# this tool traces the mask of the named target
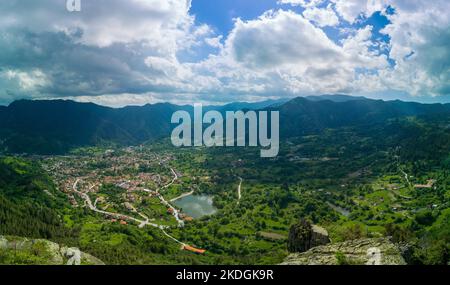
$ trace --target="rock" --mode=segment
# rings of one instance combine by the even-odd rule
[[[104,262],[97,258],[89,254],[82,252],[81,253],[81,259],[84,264],[91,265],[105,265]]]
[[[0,249],[3,249],[8,247],[8,241],[5,237],[1,236],[0,237]]]
[[[67,248],[63,254],[65,256],[68,258],[69,258],[66,264],[67,265],[81,265],[81,253],[79,249],[75,248]],[[62,250],[61,252],[63,252]]]
[[[401,254],[400,250],[387,238],[378,238],[374,239],[364,239],[348,241],[340,243],[331,244],[315,247],[303,253],[295,253],[288,256],[282,264],[283,265],[405,265],[406,263]]]
[[[328,234],[327,230],[319,226],[315,225],[312,226],[311,243],[312,247],[329,244],[331,241]]]
[[[45,257],[45,265],[78,265],[82,264],[91,265],[105,265],[102,261],[88,254],[82,252],[76,248],[72,248],[62,247],[58,244],[47,240],[39,239],[32,239],[13,237],[8,237],[0,236],[0,250],[28,251],[37,256]]]
[[[288,246],[288,250],[293,253],[300,252],[304,252],[314,247],[330,243],[330,241],[328,233],[325,229],[315,225],[311,225],[311,223],[305,220],[301,220],[299,223],[292,226],[289,233]]]

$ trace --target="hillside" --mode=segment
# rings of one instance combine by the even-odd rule
[[[80,146],[108,144],[116,144],[120,145],[135,144],[144,141],[161,137],[169,133],[170,123],[170,117],[176,107],[168,104],[149,105],[141,107],[130,107],[119,109],[114,109],[91,104],[77,103],[70,101],[16,101],[0,113],[0,132],[4,147],[8,152],[19,153],[64,153],[73,148]]]
[[[285,137],[289,137],[309,134],[313,134],[328,128],[351,127],[364,127],[387,123],[388,120],[405,118],[410,116],[421,117],[428,119],[434,119],[439,118],[448,120],[450,117],[450,104],[443,105],[439,104],[430,105],[398,101],[387,101],[364,99],[354,99],[347,101],[337,100],[337,102],[326,99],[319,101],[317,99],[314,101],[304,98],[297,98],[283,105],[279,108],[280,114],[280,132]]]
[[[36,163],[18,158],[6,157],[0,157],[0,233],[6,235],[13,235],[37,238],[42,238],[58,240],[70,240],[74,234],[64,226],[60,216],[61,210],[68,206],[63,194],[55,189],[51,180]]]
[[[12,153],[61,154],[66,153],[74,148],[85,146],[114,145],[134,145],[170,136],[171,127],[170,120],[174,111],[181,110],[192,112],[192,107],[167,104],[146,105],[141,107],[128,107],[116,109],[99,106],[91,103],[78,103],[70,101],[22,101],[15,102],[6,108],[0,108],[0,150]],[[241,109],[250,109],[267,108],[280,111],[281,129],[281,136],[285,138],[317,133],[329,128],[338,128],[347,126],[365,128],[369,126],[382,125],[391,120],[414,116],[423,118],[427,120],[443,120],[450,118],[450,105],[435,104],[431,105],[398,101],[390,101],[372,100],[359,97],[335,96],[328,95],[319,97],[297,98],[286,103],[282,101],[268,101],[260,103],[236,103],[218,107],[205,107],[205,110],[234,111]]]
[[[137,147],[96,147],[84,148],[63,156],[9,156],[0,158],[0,235],[50,240],[64,246],[76,247],[110,264],[280,264],[288,255],[286,242],[290,226],[305,218],[327,230],[334,245],[344,243],[351,245],[353,240],[388,238],[394,243],[406,243],[411,250],[405,261],[409,264],[448,264],[450,164],[450,145],[449,118],[446,114],[447,105],[426,105],[368,100],[339,102],[324,100],[315,102],[299,98],[280,107],[283,116],[291,118],[294,128],[283,137],[279,156],[275,159],[261,159],[256,148],[204,148],[176,149],[164,139]],[[132,138],[145,131],[143,138],[152,135],[149,111],[166,116],[165,111],[175,107],[169,104],[113,109],[93,105],[56,101],[43,104],[67,104],[78,110],[85,109],[113,120],[120,113],[123,117],[114,121],[119,125],[131,120],[128,133]],[[217,214],[193,219],[184,211],[189,206],[178,206],[185,220],[183,228],[163,201],[168,201],[190,193],[212,202]],[[346,256],[353,248],[327,254],[321,252],[327,259],[339,259],[341,263],[354,263]],[[174,239],[207,252],[199,255],[182,249]],[[352,111],[353,104],[360,104],[373,113]],[[112,218],[105,212],[125,214],[124,220]],[[156,197],[145,189],[160,189],[160,198]],[[311,107],[317,112],[302,116],[302,108],[306,111]],[[304,120],[314,122],[308,130]],[[164,234],[158,226],[168,226]],[[345,112],[333,108],[347,108]],[[149,224],[141,228],[147,218]],[[37,102],[24,102],[32,106]]]
[[[50,241],[42,239],[31,239],[15,237],[8,237],[0,236],[0,264],[3,265],[105,265],[102,261],[86,253],[80,251],[79,249],[66,247]]]

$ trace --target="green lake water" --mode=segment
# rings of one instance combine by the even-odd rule
[[[187,215],[197,219],[208,215],[212,215],[216,213],[218,209],[213,206],[213,197],[205,195],[192,195],[185,197],[174,202],[173,204],[182,209],[183,213],[187,214]]]

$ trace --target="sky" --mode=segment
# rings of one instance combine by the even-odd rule
[[[81,0],[81,12],[69,12],[66,8],[66,0],[12,0],[0,2],[0,105],[6,105],[17,99],[68,99],[116,107],[161,102],[219,104],[238,101],[260,101],[271,99],[328,94],[344,94],[386,99],[397,99],[430,103],[435,102],[450,102],[450,0],[423,1],[419,0],[191,0]]]

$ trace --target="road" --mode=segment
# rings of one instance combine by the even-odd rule
[[[167,233],[165,230],[171,228],[168,226],[160,225],[153,223],[149,223],[149,218],[140,213],[137,214],[146,220],[140,220],[123,214],[113,213],[105,211],[99,210],[92,202],[88,194],[78,191],[77,186],[81,179],[77,178],[73,185],[73,191],[83,199],[89,208],[91,210],[98,213],[114,218],[123,220],[132,221],[138,223],[140,229],[141,228],[148,226],[154,227],[159,229],[168,237],[175,242],[185,247],[188,244],[183,243]],[[184,221],[178,216],[180,215],[179,211],[168,202],[165,199],[158,191],[158,196],[162,203],[168,207],[173,210],[173,215],[177,221],[179,227],[184,227]],[[170,187],[178,179],[178,175],[176,173],[173,168],[170,168],[172,173],[174,177],[170,183],[160,188],[163,189]],[[144,189],[145,192],[153,192],[148,189]]]
[[[166,189],[175,183],[178,179],[179,178],[176,172],[173,168],[170,168],[171,171],[174,176],[174,177],[171,181],[171,182],[164,186],[159,190],[156,191],[158,198],[161,200],[162,204],[171,209],[172,213],[172,214],[175,218],[177,222],[179,227],[184,227],[184,221],[180,218],[180,214],[179,211],[168,202],[161,193],[161,189]],[[152,191],[148,189],[143,189],[143,191],[151,193]]]
[[[403,175],[407,182],[409,187],[410,187],[412,186],[409,180],[409,177],[407,173],[405,172],[399,167],[400,173],[401,171]]]
[[[238,188],[238,200],[237,204],[239,205],[242,195],[241,197],[241,188],[243,181],[244,180],[240,177],[238,177],[240,181]]]
[[[184,227],[184,221],[180,218],[180,214],[179,211],[168,202],[165,199],[158,191],[157,195],[160,200],[162,204],[171,209],[172,213],[172,214],[175,218],[179,226],[180,227]],[[147,189],[142,189],[146,192],[151,192],[151,190]]]
[[[161,190],[164,189],[166,189],[175,183],[175,182],[178,178],[178,176],[176,172],[175,172],[173,168],[170,168],[171,171],[174,176],[174,177],[170,183],[162,187]]]
[[[191,192],[183,194],[177,197],[170,200],[170,202],[174,202],[176,201],[192,195],[193,195],[195,191],[191,191]]]
[[[143,227],[147,225],[154,227],[163,229],[164,228],[168,228],[168,226],[156,225],[158,224],[150,223],[147,218],[147,220],[143,221],[123,214],[113,213],[101,210],[98,209],[92,202],[92,201],[89,196],[85,193],[81,192],[77,190],[77,186],[80,181],[80,179],[76,179],[76,180],[73,185],[73,191],[81,197],[85,202],[89,208],[89,209],[93,211],[107,216],[110,217],[118,219],[131,221],[135,222],[139,224],[139,227]]]

